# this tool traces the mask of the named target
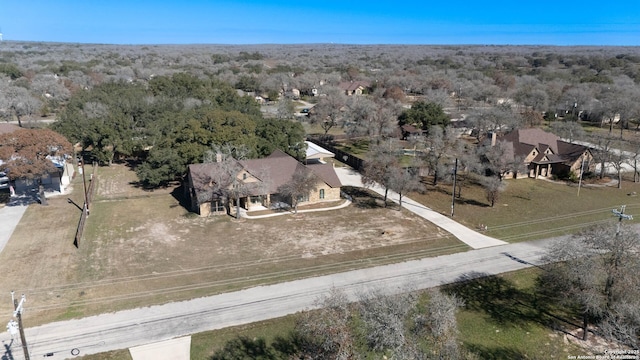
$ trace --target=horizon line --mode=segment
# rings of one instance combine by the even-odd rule
[[[34,43],[57,44],[80,45],[122,46],[299,46],[303,45],[307,46],[320,45],[357,46],[438,46],[453,47],[457,46],[478,47],[528,47],[596,47],[600,48],[607,47],[640,47],[640,45],[634,45],[626,44],[622,45],[602,44],[565,44],[523,43],[519,44],[491,43],[482,44],[478,43],[365,43],[331,42],[316,42],[300,43],[286,42],[280,43],[276,42],[254,43],[207,43],[203,42],[185,43],[114,43],[92,42],[74,42],[60,41],[38,40],[23,40],[3,39],[0,43]]]

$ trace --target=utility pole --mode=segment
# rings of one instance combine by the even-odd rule
[[[579,183],[577,194],[578,198],[579,196],[580,190],[583,177],[584,167],[584,153],[582,157],[580,172]]]
[[[14,307],[14,311],[13,315],[17,318],[18,322],[18,327],[21,339],[22,347],[24,354],[25,360],[30,360],[26,339],[22,322],[22,316],[23,306],[26,299],[25,295],[23,293],[19,304],[17,299],[15,299],[14,295],[14,291],[11,291],[12,300]]]
[[[455,216],[454,215],[455,194],[456,190],[457,174],[458,160],[456,157],[455,162],[454,168],[453,171],[453,189],[452,193],[451,212],[451,217]]]
[[[84,211],[86,211],[86,214],[89,215],[89,204],[88,200],[87,189],[85,172],[84,161],[84,157],[81,161],[81,167],[83,180],[84,200]]]
[[[621,228],[622,219],[623,220],[633,220],[633,219],[632,215],[626,214],[624,213],[626,206],[627,205],[622,205],[620,210],[614,209],[612,211],[615,216],[618,216],[619,220],[617,227],[616,235],[619,235]]]

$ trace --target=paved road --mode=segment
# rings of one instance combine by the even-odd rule
[[[334,288],[344,290],[353,300],[358,293],[375,289],[389,293],[398,293],[413,289],[423,289],[453,282],[462,277],[493,274],[522,269],[539,263],[547,240],[490,247],[449,255],[377,267],[259,287],[193,300],[118,312],[75,320],[53,323],[26,329],[26,335],[32,358],[40,358],[49,352],[54,354],[46,359],[73,358],[71,351],[75,348],[83,355],[148,344],[189,334],[259,321],[279,317],[315,307],[314,301]],[[23,359],[20,345],[15,342],[9,348],[12,357],[5,353],[8,359]],[[8,332],[2,332],[0,339],[7,348],[10,342]]]
[[[403,195],[403,207],[422,217],[449,232],[472,248],[475,249],[508,244],[506,242],[493,238],[487,236],[472,230],[437,212]],[[360,187],[364,187],[359,173],[348,168],[335,168],[336,172],[343,185]],[[399,196],[396,192],[389,191],[388,198],[397,203],[399,202]],[[368,187],[372,190],[384,196],[384,189],[378,185]]]

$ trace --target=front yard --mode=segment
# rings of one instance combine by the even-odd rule
[[[640,194],[640,184],[623,180],[622,189],[618,189],[614,186],[582,186],[578,195],[578,184],[553,182],[540,179],[504,179],[505,189],[493,208],[487,200],[483,187],[477,184],[465,184],[460,198],[456,198],[454,219],[472,229],[479,229],[481,224],[488,227],[486,234],[509,242],[513,242],[552,237],[575,232],[583,227],[599,222],[616,220],[611,210],[626,204],[626,212],[634,216],[640,216],[640,198],[634,194]],[[449,216],[451,212],[452,186],[448,184],[431,185],[431,179],[425,178],[427,192],[408,194],[410,198],[420,202],[445,215]]]
[[[124,165],[99,169],[95,198],[79,250],[72,243],[80,211],[64,198],[52,198],[48,207],[31,205],[1,255],[3,276],[0,283],[3,288],[26,294],[29,301],[29,313],[24,319],[26,326],[74,317],[198,297],[255,285],[381,264],[413,258],[463,251],[468,248],[428,222],[410,214],[380,207],[365,194],[360,194],[353,205],[339,210],[238,221],[227,216],[199,217],[186,211],[173,195],[171,188],[148,192],[133,186],[135,175]],[[70,198],[81,205],[82,186],[79,182]],[[10,303],[0,301],[0,311],[11,312]]]

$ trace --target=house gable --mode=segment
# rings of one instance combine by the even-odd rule
[[[539,129],[518,129],[498,138],[501,141],[506,141],[512,143],[515,155],[522,155],[524,158],[524,162],[529,168],[529,174],[533,174],[537,177],[540,169],[534,168],[542,166],[547,170],[542,171],[543,176],[547,176],[552,175],[551,168],[555,169],[553,175],[557,172],[564,172],[568,169],[572,170],[576,169],[576,162],[581,161],[582,157],[586,156],[588,161],[592,158],[589,149],[585,146],[566,142],[556,135]]]
[[[278,189],[290,181],[296,169],[302,168],[303,170],[312,172],[318,179],[317,190],[308,197],[313,201],[321,201],[326,198],[333,199],[339,199],[341,183],[331,164],[317,164],[303,165],[294,158],[280,150],[275,150],[272,154],[265,158],[238,161],[239,169],[236,179],[247,184],[256,184],[251,189],[249,196],[268,196],[279,193]],[[212,180],[216,171],[220,171],[218,163],[208,163],[204,164],[192,164],[188,166],[188,191],[192,204],[192,210],[200,208],[202,204],[221,197],[221,192],[214,193],[215,187]]]

